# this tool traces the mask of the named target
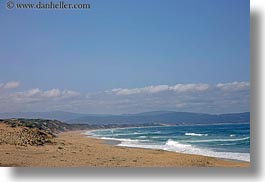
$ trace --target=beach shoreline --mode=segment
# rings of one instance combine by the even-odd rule
[[[162,151],[160,150],[162,149],[149,148],[145,148],[129,146],[120,146],[118,145],[122,143],[122,141],[115,140],[109,139],[103,139],[99,137],[95,137],[95,136],[89,134],[81,133],[81,134],[86,136],[86,137],[94,139],[103,140],[105,144],[118,147],[124,147],[134,149],[140,149],[151,150],[155,150]],[[230,161],[241,162],[249,162],[250,164],[250,161],[247,161],[235,159],[224,158],[218,157],[212,157],[214,158],[222,160]],[[207,157],[211,157],[211,156],[196,154],[192,154],[181,152],[176,152],[167,150],[161,150],[163,151],[171,152],[180,154],[195,155]],[[102,129],[97,129],[100,130]],[[104,128],[103,130],[105,130]]]
[[[0,166],[36,167],[250,167],[250,163],[246,162],[226,160],[216,158],[197,155],[179,153],[153,149],[132,148],[112,145],[106,143],[106,140],[89,137],[84,134],[84,130],[80,131],[61,132],[55,139],[53,144],[46,144],[42,146],[19,146],[2,144],[0,148]]]
[[[98,129],[89,131],[82,133],[89,137],[106,140],[106,143],[117,146],[121,146],[130,148],[151,149],[156,149],[179,153],[188,154],[200,155],[208,157],[212,157],[225,160],[248,162],[250,162],[250,153],[244,148],[238,148],[231,150],[228,148],[222,148],[219,146],[227,145],[231,146],[232,141],[247,140],[250,138],[247,136],[240,136],[239,134],[231,136],[229,133],[227,133],[220,137],[220,136],[214,138],[211,136],[216,136],[208,128],[207,134],[202,131],[193,131],[194,133],[189,133],[185,132],[184,133],[185,129],[177,130],[179,126],[170,131],[170,135],[164,134],[159,128],[165,126],[159,126],[158,129],[151,130],[130,130],[132,129],[136,129],[136,127],[125,128]],[[137,128],[144,129],[153,127],[138,127]],[[219,142],[213,147],[212,142]],[[231,132],[235,132],[228,128],[226,131]],[[171,134],[171,133],[178,131],[175,135]],[[161,139],[156,136],[162,135]],[[199,144],[198,146],[198,142],[202,142],[203,145]],[[187,132],[191,128],[186,128]],[[195,134],[194,138],[191,134]],[[153,134],[158,132],[160,134]],[[193,127],[195,125],[190,125]]]

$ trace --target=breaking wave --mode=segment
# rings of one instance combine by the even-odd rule
[[[185,133],[186,136],[208,136],[208,134],[204,134],[190,133]]]
[[[189,144],[186,144],[175,141],[171,139],[170,139],[164,144],[159,145],[155,144],[145,144],[134,141],[132,142],[128,141],[124,142],[122,142],[117,146],[124,146],[129,147],[142,148],[159,149],[164,150],[177,152],[189,154],[195,154],[200,155],[213,157],[230,159],[237,160],[246,161],[250,161],[250,155],[249,153],[245,153],[225,152],[219,152],[213,151],[209,149],[205,148],[199,148]]]

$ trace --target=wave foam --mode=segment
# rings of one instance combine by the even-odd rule
[[[213,151],[209,149],[205,148],[201,148],[195,147],[189,144],[184,144],[170,139],[164,144],[145,144],[138,142],[132,141],[134,142],[126,141],[122,142],[117,146],[124,146],[129,147],[142,148],[159,149],[164,150],[177,152],[189,154],[193,154],[207,156],[221,158],[231,159],[245,161],[250,161],[250,154],[248,153],[241,153],[225,152],[221,152]]]
[[[191,140],[186,142],[189,142],[194,143],[209,142],[222,142],[237,141],[242,141],[250,139],[250,137],[244,137],[246,138],[242,138],[228,139],[215,139],[201,140]]]
[[[185,133],[186,136],[208,136],[208,134],[202,134],[198,133],[200,134],[194,133]]]

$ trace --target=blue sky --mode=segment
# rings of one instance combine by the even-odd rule
[[[128,1],[116,0],[110,1],[104,0],[79,1],[91,3],[91,10],[6,10],[4,1],[0,1],[0,90],[3,98],[13,94],[26,93],[35,89],[36,94],[39,95],[50,92],[61,96],[69,90],[79,96],[67,100],[46,101],[24,101],[29,105],[25,109],[16,102],[11,106],[0,106],[1,111],[29,111],[46,109],[53,110],[52,106],[61,105],[53,109],[92,113],[114,113],[133,112],[153,110],[176,110],[218,113],[248,111],[249,102],[245,101],[244,106],[239,100],[243,98],[249,99],[249,72],[250,62],[249,21],[249,1],[245,0],[199,0],[141,0]],[[168,93],[159,94],[151,92],[149,104],[139,99],[136,105],[141,105],[140,110],[133,107],[127,109],[131,103],[130,99],[135,101],[136,97],[132,98],[117,98],[112,95],[107,95],[106,91],[120,88],[129,90],[168,85],[167,92],[175,90],[170,88],[179,84],[186,86],[190,84],[207,84],[208,88],[215,88],[219,84],[227,84],[235,87],[247,85],[242,96],[235,100],[238,104],[213,105],[214,109],[206,109],[198,110],[195,105],[187,107],[176,107],[180,93],[173,96]],[[91,107],[83,105],[73,105],[78,100],[95,103],[108,102],[110,109]],[[162,101],[170,98],[176,101],[172,104],[160,102],[154,105],[149,106],[157,97]],[[114,101],[125,99],[127,104],[114,105]],[[11,89],[3,89],[7,83],[18,86]],[[86,95],[97,94],[93,100]],[[194,89],[190,96],[196,96]],[[34,103],[39,103],[40,107],[35,107]],[[25,94],[20,96],[26,98]]]

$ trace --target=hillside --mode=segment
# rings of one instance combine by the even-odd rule
[[[0,144],[21,145],[21,146],[32,145],[42,145],[46,143],[52,143],[52,140],[58,133],[66,131],[79,130],[90,129],[91,126],[84,124],[72,124],[64,123],[60,121],[56,120],[33,119],[25,119],[0,119]]]
[[[18,118],[23,118],[40,119],[54,120],[65,121],[75,119],[81,117],[87,116],[87,114],[83,114],[67,112],[59,111],[54,111],[52,112],[10,112],[0,113],[0,117],[1,119]]]
[[[18,127],[35,128],[36,128],[49,134],[54,135],[60,132],[76,130],[79,130],[90,129],[94,127],[86,124],[71,124],[62,122],[57,120],[37,119],[31,119],[17,118],[19,119],[14,118],[12,119],[2,119],[1,118],[0,123],[8,124],[7,125],[14,128]]]
[[[135,114],[121,115],[98,116],[87,116],[74,119],[67,121],[70,123],[75,123],[98,124],[126,124],[130,123],[137,124],[144,124],[142,123],[151,124],[149,123],[156,124],[203,124],[226,123],[239,123],[250,122],[250,113],[248,112],[244,113],[224,114],[217,115],[209,114],[190,113],[186,112],[150,112],[146,113]]]
[[[15,127],[4,123],[0,123],[0,146],[1,144],[18,145],[22,146],[31,145],[42,145],[46,143],[53,143],[52,140],[54,137],[55,136],[51,134],[44,131],[40,130],[36,128],[31,128],[20,126]]]

